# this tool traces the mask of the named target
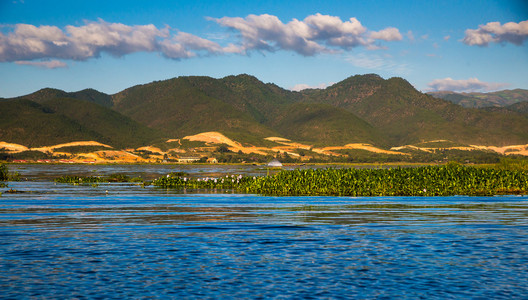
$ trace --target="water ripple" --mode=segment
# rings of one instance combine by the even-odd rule
[[[276,298],[282,299],[407,298],[434,298],[438,299],[479,298],[507,299],[528,297],[528,197],[456,197],[436,198],[392,197],[364,198],[320,197],[265,197],[250,195],[178,194],[133,186],[111,185],[96,188],[83,186],[59,188],[49,182],[21,182],[13,185],[31,193],[2,195],[0,202],[0,298],[144,298],[235,299]]]

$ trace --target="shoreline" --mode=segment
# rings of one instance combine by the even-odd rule
[[[34,164],[51,165],[171,165],[194,166],[202,166],[206,165],[215,166],[215,165],[222,166],[252,166],[267,167],[267,163],[188,163],[168,162],[164,163],[150,162],[62,162],[52,161],[48,162],[30,161],[22,162],[18,161],[14,162],[10,161],[0,161],[0,164],[13,165],[30,165]],[[284,163],[282,167],[303,166],[439,166],[448,164],[450,162],[433,163],[435,162],[409,162],[361,163],[319,162],[317,163]],[[487,163],[479,164],[471,163],[467,164],[461,163],[462,165],[483,166],[494,165]],[[281,169],[280,167],[268,167],[273,168]]]

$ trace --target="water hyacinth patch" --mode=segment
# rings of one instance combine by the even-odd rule
[[[273,195],[310,195],[359,196],[440,196],[465,195],[528,194],[528,175],[527,171],[503,170],[492,168],[479,168],[454,164],[443,166],[434,166],[411,168],[373,169],[317,169],[282,171],[273,176],[266,176],[260,177],[236,175],[226,176],[221,179],[213,178],[205,178],[184,180],[179,177],[162,177],[153,181],[153,185],[167,188],[226,189],[234,189],[242,193]]]
[[[154,180],[151,185],[158,186],[168,188],[180,188],[203,189],[238,189],[247,184],[252,180],[252,177],[245,177],[241,175],[227,175],[224,177],[216,178],[212,177],[196,178],[190,178],[172,175],[172,173]]]
[[[246,187],[246,192],[256,192],[264,194],[281,195],[325,195],[358,196],[436,196],[471,195],[524,194],[528,194],[528,174],[524,172],[509,171],[469,167],[458,165],[449,165],[451,166],[408,168],[382,169],[340,169],[283,171],[272,177],[263,178]]]
[[[106,183],[113,182],[143,182],[143,179],[137,177],[131,178],[127,175],[121,174],[111,174],[107,176],[77,176],[65,175],[55,179],[54,181],[58,183],[81,184]]]

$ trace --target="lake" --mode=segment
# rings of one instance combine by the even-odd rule
[[[0,299],[40,298],[49,299],[83,298],[288,299],[456,298],[507,299],[528,297],[528,196],[468,197],[276,197],[236,194],[229,191],[185,191],[119,183],[78,186],[54,183],[53,178],[68,174],[99,175],[119,173],[151,179],[175,171],[186,171],[192,176],[220,176],[224,174],[265,175],[268,171],[257,166],[79,165],[9,165],[10,170],[19,172],[30,181],[9,182],[9,188],[0,188],[0,245]],[[14,194],[4,193],[10,188],[24,192]]]

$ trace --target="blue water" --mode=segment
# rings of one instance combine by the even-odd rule
[[[273,197],[234,194],[227,190],[217,194],[191,193],[125,184],[105,184],[94,187],[55,184],[43,177],[35,181],[10,182],[9,187],[26,193],[4,194],[0,197],[0,298],[20,299],[27,298],[47,299],[84,298],[266,299],[431,298],[511,299],[528,297],[528,197],[516,196],[488,197],[385,197],[363,198],[333,197]]]

